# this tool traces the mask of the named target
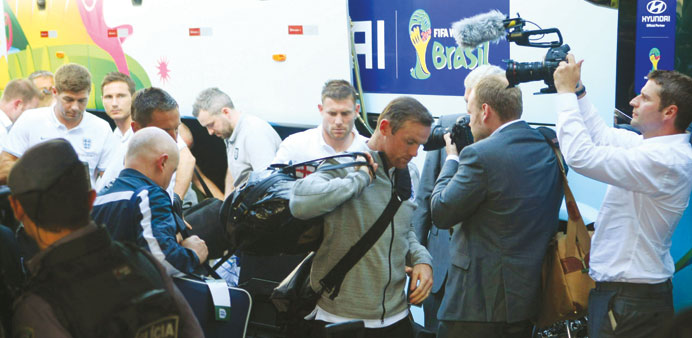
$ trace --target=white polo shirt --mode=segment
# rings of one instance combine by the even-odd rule
[[[119,140],[121,144],[126,144],[129,140],[129,138],[133,135],[133,131],[131,127],[127,129],[128,130],[124,133],[123,134],[117,126],[116,127],[113,131],[113,133],[117,140]]]
[[[20,158],[26,150],[32,146],[47,140],[59,138],[64,138],[73,146],[80,160],[88,164],[92,187],[95,183],[95,170],[104,171],[116,148],[117,143],[107,122],[88,112],[84,112],[82,120],[76,127],[68,130],[57,118],[54,111],[54,105],[25,111],[17,120],[10,131],[2,150]]]
[[[13,123],[11,120],[4,111],[0,110],[0,147],[4,146],[4,144],[10,129],[12,127]]]
[[[289,162],[298,163],[337,154],[337,153],[324,139],[323,130],[323,126],[319,125],[318,127],[293,134],[287,137],[281,144],[272,163],[288,164]],[[369,151],[367,144],[368,138],[358,134],[354,128],[351,132],[354,136],[353,142],[346,151],[349,152],[365,152]]]
[[[226,140],[228,164],[228,167],[234,180],[234,187],[238,187],[247,180],[251,172],[267,168],[272,162],[281,141],[280,137],[272,127],[265,121],[255,116],[243,113],[238,123],[231,136]]]

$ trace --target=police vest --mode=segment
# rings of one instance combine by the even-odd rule
[[[49,303],[60,323],[75,337],[135,337],[139,338],[162,337],[178,337],[180,319],[177,307],[172,297],[165,288],[162,276],[149,255],[135,245],[112,241],[105,228],[100,225],[97,230],[55,248],[43,258],[38,272],[29,282],[28,291],[36,294]]]

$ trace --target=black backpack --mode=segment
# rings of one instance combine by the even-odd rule
[[[273,165],[263,171],[253,172],[246,183],[238,189],[224,201],[220,216],[232,244],[232,251],[240,251],[253,255],[298,254],[316,250],[321,243],[323,219],[319,217],[307,220],[296,219],[290,214],[289,204],[292,188],[296,181],[315,171],[332,170],[355,166],[367,165],[366,161],[355,161],[356,156],[366,156],[362,153],[346,153],[289,165]],[[355,159],[346,163],[321,165],[325,160],[346,157]]]
[[[74,337],[175,337],[179,335],[180,317],[174,300],[165,288],[163,278],[151,256],[135,245],[111,241],[105,227],[99,229],[69,243],[55,248],[43,258],[41,266],[36,275],[31,278],[26,291],[36,294],[49,303],[58,320]]]

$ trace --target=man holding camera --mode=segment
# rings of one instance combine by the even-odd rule
[[[418,207],[414,213],[412,221],[418,239],[429,251],[433,259],[433,286],[431,292],[431,296],[426,299],[423,304],[425,316],[425,328],[436,332],[438,325],[437,312],[444,295],[444,284],[446,280],[449,263],[449,245],[451,238],[449,231],[441,231],[433,224],[430,214],[430,198],[435,182],[446,159],[447,154],[445,148],[427,151],[419,187],[416,193],[416,203]],[[481,78],[493,74],[501,74],[505,71],[495,65],[480,65],[468,74],[464,81],[465,92],[464,97],[468,105],[468,99],[471,89]],[[437,125],[447,129],[451,128],[462,114],[440,116]]]
[[[470,126],[475,142],[464,148],[460,154],[447,136],[447,158],[433,191],[431,201],[432,220],[437,227],[447,229],[461,222],[460,226],[452,228],[451,258],[445,295],[438,313],[438,337],[529,337],[533,326],[530,320],[537,316],[540,299],[541,267],[548,243],[557,230],[559,209],[563,194],[557,159],[544,137],[520,119],[522,111],[521,91],[515,87],[508,87],[508,82],[504,75],[490,75],[480,80],[473,88],[468,98],[468,110],[471,118]]]
[[[664,321],[673,315],[672,285],[671,279],[675,269],[670,251],[672,235],[688,204],[692,187],[692,149],[689,135],[685,131],[692,121],[692,77],[673,71],[654,70],[650,73],[641,93],[630,102],[633,108],[631,125],[640,131],[641,135],[625,130],[608,127],[585,96],[586,92],[579,77],[583,60],[577,63],[571,53],[554,72],[555,85],[558,91],[558,108],[557,133],[566,163],[581,175],[609,184],[596,222],[590,252],[590,275],[596,282],[596,288],[591,291],[589,299],[589,337],[653,337]]]

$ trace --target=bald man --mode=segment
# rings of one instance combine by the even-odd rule
[[[95,222],[105,224],[114,240],[133,242],[152,253],[165,267],[169,275],[175,276],[192,273],[198,273],[202,263],[207,259],[208,251],[205,242],[196,236],[190,236],[179,242],[177,238],[178,233],[184,235],[187,230],[181,218],[174,213],[169,195],[165,192],[178,165],[179,155],[177,144],[165,131],[156,127],[148,127],[140,130],[131,137],[125,157],[125,167],[113,184],[101,191],[95,201],[92,216]]]

